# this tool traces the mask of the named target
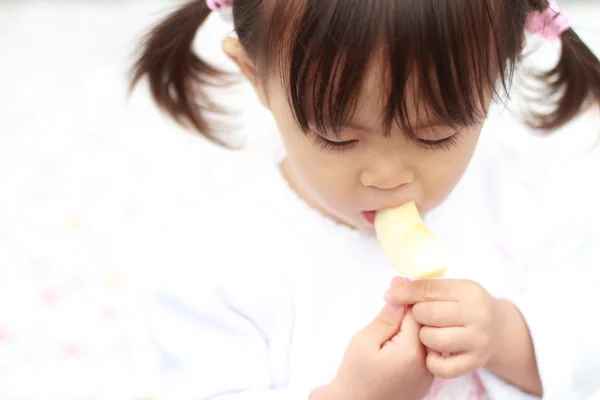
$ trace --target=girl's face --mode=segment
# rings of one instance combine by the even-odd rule
[[[337,221],[367,232],[372,232],[375,211],[400,205],[414,200],[423,214],[442,203],[460,180],[473,154],[483,125],[483,121],[474,126],[456,130],[417,115],[417,106],[410,117],[419,140],[408,139],[397,127],[388,138],[383,134],[377,116],[381,114],[380,87],[377,68],[373,68],[364,86],[354,118],[338,137],[331,135],[308,135],[300,129],[293,116],[283,85],[273,79],[265,90],[257,86],[257,91],[263,102],[273,114],[288,154],[282,166],[287,179],[297,192],[311,205]],[[248,64],[229,52],[252,82],[256,81]]]

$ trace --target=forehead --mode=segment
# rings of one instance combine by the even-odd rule
[[[359,91],[358,99],[355,108],[349,117],[349,123],[354,127],[369,131],[380,131],[386,129],[385,117],[389,102],[391,74],[389,67],[383,58],[377,58],[369,67]],[[419,87],[419,81],[417,73],[412,73],[408,76],[402,97],[407,119],[412,127],[416,129],[426,126],[452,124],[448,119],[449,111],[445,104],[442,116],[428,102],[427,97]],[[491,90],[486,89],[484,96],[485,100],[478,105],[479,110],[483,116],[493,94]],[[442,94],[434,76],[430,76],[433,84],[427,89],[432,91],[435,97],[439,99]],[[392,130],[402,129],[397,122],[392,125]]]
[[[386,110],[388,106],[390,94],[391,76],[391,72],[382,55],[379,55],[368,67],[364,80],[360,86],[358,98],[355,109],[351,115],[351,122],[372,128],[379,129],[385,127]],[[402,101],[404,102],[408,118],[414,126],[425,119],[432,118],[431,112],[424,103],[423,99],[419,97],[418,88],[418,81],[413,73],[407,79]]]

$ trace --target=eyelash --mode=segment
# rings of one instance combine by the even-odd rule
[[[460,132],[458,131],[453,134],[447,138],[435,141],[431,141],[420,139],[417,140],[422,146],[428,149],[435,150],[449,150],[453,148],[457,143],[460,138]]]
[[[344,141],[338,142],[329,140],[319,135],[314,135],[315,142],[319,146],[324,150],[333,153],[340,153],[350,149],[352,147],[359,141],[357,140]]]
[[[342,141],[338,142],[329,140],[319,135],[314,135],[315,142],[324,150],[333,153],[340,153],[348,150],[358,143],[358,140]],[[452,135],[444,139],[434,141],[430,141],[421,139],[416,139],[419,144],[426,149],[435,150],[449,150],[456,145],[459,139],[459,130]]]

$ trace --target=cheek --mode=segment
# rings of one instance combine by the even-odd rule
[[[461,179],[465,172],[471,160],[479,138],[480,128],[466,134],[465,136],[453,150],[436,154],[432,154],[432,160],[424,163],[425,167],[421,171],[421,178],[426,200],[425,208],[430,210],[441,204],[453,190]]]
[[[278,101],[271,109],[275,119],[286,150],[287,158],[295,174],[301,181],[303,186],[311,192],[311,196],[317,199],[329,208],[337,208],[345,203],[344,199],[351,197],[355,189],[355,173],[353,167],[345,161],[346,157],[331,154],[318,147],[311,138],[306,136],[297,125],[289,109],[284,106],[284,101]]]
[[[342,204],[347,197],[351,196],[354,190],[354,172],[345,162],[343,158],[326,152],[321,149],[302,133],[298,133],[292,137],[284,137],[289,160],[298,176],[307,189],[311,191],[312,195],[324,203],[334,206]]]

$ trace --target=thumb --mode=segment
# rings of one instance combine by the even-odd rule
[[[397,344],[420,342],[420,338],[419,337],[421,325],[416,321],[412,313],[412,311],[408,311],[402,321],[399,333],[393,337],[392,341]]]
[[[381,311],[379,315],[368,325],[360,332],[361,338],[380,348],[399,332],[405,313],[404,308],[395,308],[390,306],[386,306]]]

